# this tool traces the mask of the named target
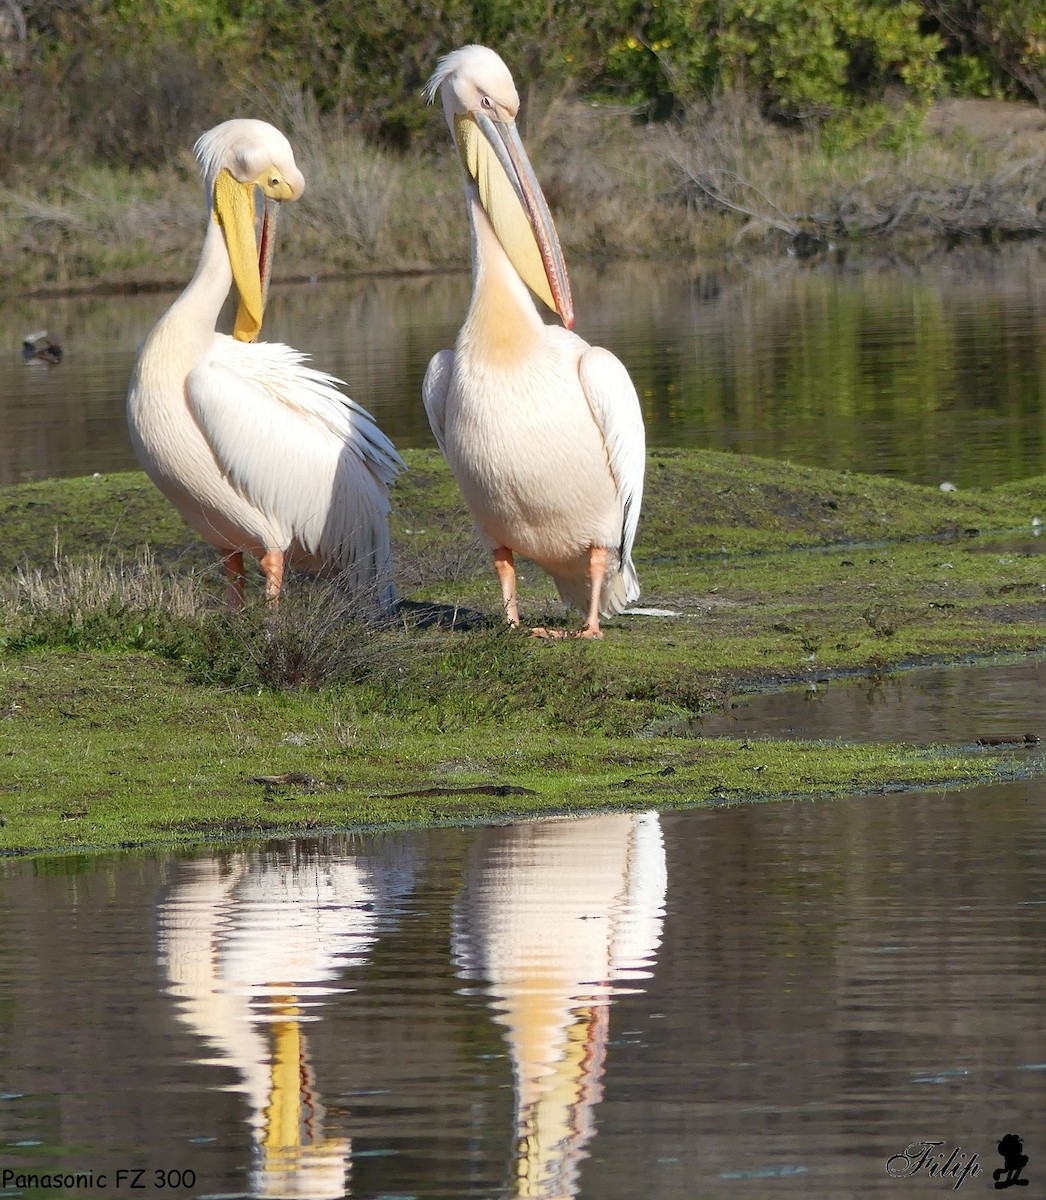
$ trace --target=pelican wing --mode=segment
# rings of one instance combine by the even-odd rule
[[[603,435],[610,466],[623,507],[624,515],[620,548],[622,570],[628,575],[634,575],[631,558],[641,507],[645,467],[645,432],[638,395],[625,367],[611,352],[598,347],[589,347],[579,359],[580,382],[594,418]]]
[[[389,506],[384,490],[404,464],[368,412],[337,389],[338,380],[304,365],[307,355],[276,343],[245,343],[217,334],[211,352],[186,377],[187,400],[226,477],[249,501],[278,522],[311,553],[324,553],[340,561],[364,527],[379,521],[383,527]]]
[[[445,457],[444,432],[445,406],[451,380],[454,362],[454,351],[444,349],[433,356],[427,368],[423,383],[423,402],[432,432],[441,452]]]

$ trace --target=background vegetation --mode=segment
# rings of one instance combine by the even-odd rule
[[[581,10],[563,0],[375,0],[370,5],[261,0],[0,0],[0,157],[6,172],[0,203],[0,283],[17,288],[165,284],[183,281],[197,250],[201,200],[190,148],[200,132],[230,115],[251,114],[272,120],[290,135],[310,187],[277,267],[294,274],[459,265],[468,258],[457,174],[447,156],[444,124],[419,93],[441,53],[473,39],[495,45],[509,61],[523,97],[521,123],[571,257],[679,257],[759,239],[804,254],[847,239],[898,237],[946,241],[1034,236],[1046,234],[1041,188],[1043,139],[995,146],[924,120],[933,101],[976,97],[1023,103],[1025,115],[1046,100],[1046,8],[1011,0],[616,0]]]
[[[895,87],[915,106],[943,93],[1046,101],[1046,8],[1019,0],[687,0],[609,0],[582,8],[562,0],[386,0],[361,5],[342,0],[155,0],[0,0],[0,152],[6,162],[32,166],[76,150],[88,158],[129,166],[161,166],[166,155],[232,109],[243,87],[298,90],[384,146],[400,148],[433,138],[434,130],[419,102],[419,91],[441,53],[472,40],[495,45],[511,64],[521,88],[623,104],[647,119],[677,116],[693,104],[742,90],[768,115],[795,123],[880,122]]]

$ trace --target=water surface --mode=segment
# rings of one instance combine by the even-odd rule
[[[1046,1104],[1046,1036],[1041,949],[1046,926],[1042,783],[948,795],[923,794],[671,813],[618,814],[494,827],[320,839],[185,852],[70,857],[0,864],[0,1169],[108,1173],[124,1168],[193,1172],[192,1196],[526,1197],[861,1196],[940,1186],[929,1178],[897,1182],[884,1164],[914,1141],[940,1139],[989,1171],[1000,1164],[995,1145],[1007,1131],[1026,1137],[1032,1181],[1041,1184],[1046,1165],[1036,1153]],[[963,1189],[983,1190],[986,1172]]]
[[[722,709],[688,721],[687,729],[696,735],[741,737],[748,736],[818,740],[905,742],[910,744],[1005,745],[1035,757],[1046,752],[1046,659],[1040,654],[1002,662],[993,660],[933,668],[922,668],[852,680],[814,676],[804,685],[766,693],[740,694],[729,699]]]
[[[981,259],[975,272],[964,258],[942,257],[935,266],[916,269],[796,264],[727,276],[698,276],[661,264],[574,271],[579,334],[616,352],[629,368],[643,402],[650,444],[732,450],[847,470],[888,474],[917,483],[981,487],[1046,471],[1046,275],[1039,249]],[[125,430],[123,405],[136,348],[173,297],[169,293],[135,296],[0,301],[0,483],[136,468]],[[404,279],[374,278],[273,288],[264,335],[310,352],[316,365],[342,378],[401,447],[432,446],[420,398],[423,373],[433,352],[452,345],[469,299],[470,281],[466,272]],[[18,352],[24,334],[42,326],[65,347],[65,357],[58,367],[25,367]]]

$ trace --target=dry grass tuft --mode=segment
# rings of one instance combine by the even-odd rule
[[[61,555],[57,548],[53,563],[49,567],[19,568],[10,575],[0,576],[0,613],[6,622],[37,616],[60,613],[71,620],[82,619],[85,614],[117,608],[137,612],[161,610],[174,617],[194,619],[214,610],[215,601],[196,575],[177,573],[158,563],[146,545],[133,558],[93,556],[72,560]]]
[[[307,200],[299,208],[296,221],[313,233],[318,244],[331,244],[342,247],[338,261],[369,265],[386,259],[392,247],[395,216],[403,201],[404,165],[390,153],[367,144],[359,131],[333,117],[322,118],[312,97],[301,90],[288,90],[277,95],[278,123],[295,148],[296,157],[308,183]]]
[[[256,682],[273,689],[298,688],[316,689],[328,684],[357,682],[387,668],[391,651],[384,633],[391,622],[376,616],[376,596],[350,595],[334,580],[307,580],[287,591],[278,605],[257,604],[222,621],[223,659],[215,667],[228,673],[228,682]]]

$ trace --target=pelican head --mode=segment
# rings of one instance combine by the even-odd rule
[[[233,334],[240,341],[255,341],[262,324],[272,260],[277,202],[298,199],[304,191],[304,178],[295,163],[293,152],[287,138],[271,124],[255,119],[230,119],[200,136],[194,149],[203,172],[209,211],[223,230],[240,303]]]
[[[445,116],[460,157],[468,193],[482,206],[510,262],[529,288],[561,317],[568,329],[574,322],[569,282],[556,230],[545,199],[518,134],[515,119],[519,109],[519,95],[506,64],[495,51],[480,45],[467,45],[441,58],[424,91],[429,103],[440,93]]]

